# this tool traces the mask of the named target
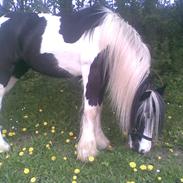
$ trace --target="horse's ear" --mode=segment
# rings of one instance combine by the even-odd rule
[[[143,101],[150,97],[151,93],[151,91],[146,91],[146,93],[145,91],[141,97],[140,96],[140,101]]]
[[[163,96],[167,85],[166,84],[164,85],[163,86],[156,89],[156,93],[157,92],[162,96]]]

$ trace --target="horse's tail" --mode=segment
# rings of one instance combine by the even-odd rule
[[[101,27],[101,31],[100,48],[103,49],[107,47],[107,54],[105,64],[106,70],[109,74],[108,89],[111,101],[113,106],[116,110],[116,113],[120,120],[120,126],[124,133],[128,133],[130,127],[131,115],[132,106],[135,95],[140,85],[148,75],[150,71],[150,54],[148,49],[142,41],[140,36],[132,26],[127,23],[118,15],[107,9],[102,10],[106,12],[102,19]]]

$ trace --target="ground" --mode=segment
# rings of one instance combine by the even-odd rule
[[[168,84],[165,96],[165,100],[167,105],[166,116],[163,133],[160,139],[151,152],[144,156],[130,150],[126,145],[125,137],[120,133],[115,116],[108,104],[107,100],[105,101],[102,120],[105,133],[112,143],[113,149],[100,152],[96,159],[91,157],[89,163],[83,163],[77,160],[75,152],[78,138],[79,130],[80,110],[82,94],[80,83],[77,79],[68,81],[55,79],[40,75],[34,72],[30,72],[18,82],[14,89],[8,94],[3,102],[3,107],[0,119],[3,123],[3,133],[7,140],[12,145],[10,153],[0,154],[0,183],[27,183],[31,182],[48,183],[135,183],[154,183],[158,182],[167,183],[178,183],[183,182],[183,92],[183,77],[180,75],[174,76],[168,75],[163,78]]]

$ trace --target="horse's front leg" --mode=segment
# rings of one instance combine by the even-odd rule
[[[97,145],[95,135],[95,128],[97,113],[97,107],[88,106],[87,101],[85,101],[83,114],[81,124],[80,134],[80,138],[77,149],[77,153],[78,159],[82,160],[83,161],[87,161],[89,156],[96,156],[97,152]]]

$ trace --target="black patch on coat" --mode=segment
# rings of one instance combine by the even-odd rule
[[[48,53],[40,54],[40,48],[42,40],[42,34],[44,33],[47,23],[45,17],[39,17],[37,14],[33,13],[16,12],[13,12],[6,14],[6,17],[10,19],[1,24],[0,31],[0,83],[6,86],[11,76],[20,77],[27,72],[28,68],[29,67],[41,73],[56,77],[71,77],[71,74],[58,66],[57,60],[53,54]]]
[[[105,55],[105,51],[102,51],[102,52],[98,54],[91,65],[89,74],[88,78],[88,82],[86,88],[86,98],[88,99],[89,103],[89,105],[94,106],[103,104],[102,103],[104,94],[106,86],[108,79],[108,75],[106,74],[105,78],[104,75],[104,69]]]
[[[64,41],[68,43],[73,43],[80,39],[81,36],[86,32],[91,31],[101,23],[101,19],[105,14],[106,13],[101,11],[101,7],[99,6],[94,6],[82,10],[78,12],[75,12],[71,14],[62,15],[61,21],[61,25],[59,33],[63,35]]]

